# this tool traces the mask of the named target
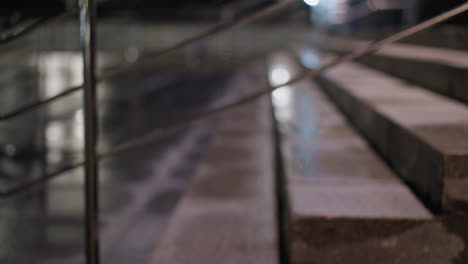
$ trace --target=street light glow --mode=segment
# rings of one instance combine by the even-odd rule
[[[305,4],[309,5],[310,6],[317,6],[319,4],[320,0],[304,0]]]

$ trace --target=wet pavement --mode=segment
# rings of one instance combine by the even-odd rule
[[[278,240],[277,231],[275,182],[271,104],[268,98],[263,98],[229,111],[222,115],[219,129],[208,146],[202,161],[193,178],[192,183],[180,203],[162,240],[157,248],[150,263],[164,264],[183,263],[198,263],[209,264],[218,263],[273,264],[278,263]],[[265,80],[254,80],[240,77],[238,86],[245,90],[253,90],[257,87],[261,87]]]
[[[149,143],[103,160],[100,165],[101,251],[103,263],[144,263],[152,252],[165,228],[173,209],[189,182],[207,143],[217,128],[217,119],[212,119],[159,141]],[[228,92],[227,84],[236,78],[229,71],[191,71],[184,69],[173,71],[156,70],[151,74],[129,75],[101,85],[99,116],[100,131],[99,147],[105,149],[158,128],[162,129],[225,102],[234,95]],[[0,263],[83,263],[83,173],[81,169],[76,169],[60,176],[43,186],[35,187],[12,197],[0,200]],[[83,127],[80,92],[43,109],[1,123],[0,145],[3,151],[0,160],[0,189],[7,190],[44,174],[82,159]],[[62,75],[37,74],[36,69],[20,68],[12,73],[2,72],[0,93],[1,111],[6,112],[24,103],[57,93],[59,88],[69,86],[82,80],[74,78],[63,79]],[[59,57],[54,59],[66,66],[61,70],[71,76],[75,74],[70,63],[60,62]],[[69,57],[64,57],[65,61],[74,61]]]

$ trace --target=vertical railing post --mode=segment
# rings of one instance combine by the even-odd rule
[[[96,148],[97,138],[97,119],[96,96],[96,73],[95,69],[96,63],[96,59],[95,55],[96,51],[95,35],[96,25],[96,9],[94,0],[79,0],[80,12],[80,36],[83,59],[84,91],[83,106],[84,110],[85,158],[85,233],[85,242],[86,264],[99,264],[99,252],[98,195],[97,160]]]

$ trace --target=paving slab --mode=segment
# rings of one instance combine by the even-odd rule
[[[468,261],[467,239],[466,216],[451,216],[446,218],[436,219],[428,221],[408,220],[391,221],[387,219],[354,219],[344,218],[316,219],[302,219],[293,231],[296,235],[293,250],[295,257],[291,263],[298,264],[371,264],[377,263],[388,264],[411,264],[415,263],[436,264],[462,264]]]

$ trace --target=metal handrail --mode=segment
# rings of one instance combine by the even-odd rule
[[[384,46],[401,40],[421,31],[425,30],[449,19],[468,10],[468,1],[466,3],[426,21],[411,27],[381,40],[373,42],[362,49],[337,58],[331,62],[321,66],[314,70],[307,70],[283,84],[276,86],[267,86],[265,89],[242,98],[232,103],[227,104],[211,111],[201,114],[190,119],[179,123],[163,130],[155,129],[145,135],[117,145],[110,149],[99,153],[97,159],[101,160],[115,154],[123,152],[134,147],[143,145],[149,142],[156,141],[180,131],[197,123],[208,119],[242,105],[249,103],[269,94],[275,90],[285,86],[292,85],[303,80],[316,78],[325,72],[341,64],[352,61],[366,55],[373,53]],[[66,172],[83,166],[85,162],[78,162],[63,168],[22,185],[0,193],[0,198],[5,198],[37,185],[42,184]]]
[[[299,0],[286,0],[265,8],[253,14],[228,23],[217,26],[195,36],[182,41],[166,49],[154,54],[148,54],[145,59],[128,66],[124,67],[101,74],[97,79],[97,83],[101,82],[138,69],[146,67],[156,59],[166,56],[168,56],[190,46],[233,29],[234,28],[250,23],[269,16],[295,3],[299,2]],[[80,85],[68,89],[44,100],[38,101],[25,105],[14,110],[0,115],[0,122],[10,119],[58,100],[64,97],[72,94],[80,90],[84,87]]]
[[[81,90],[84,86],[80,85],[68,89],[44,100],[33,102],[29,104],[27,104],[7,113],[0,115],[0,122],[6,121],[10,119],[25,113],[36,109],[53,102],[63,97],[65,97]]]
[[[8,31],[0,36],[0,46],[9,43],[38,28],[44,25],[55,22],[55,21],[59,21],[68,17],[74,15],[78,13],[78,9],[74,8],[67,11],[61,12],[61,13],[45,17],[38,18],[31,23],[24,25],[19,25]]]
[[[84,130],[84,200],[85,211],[84,220],[85,252],[86,264],[99,264],[99,198],[98,166],[97,149],[96,150],[98,136],[97,129],[98,124],[97,119],[96,64],[96,54],[97,50],[96,45],[96,0],[79,0],[80,14],[80,40],[83,62],[83,108]]]

